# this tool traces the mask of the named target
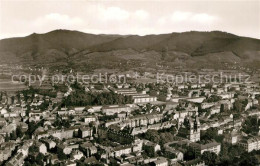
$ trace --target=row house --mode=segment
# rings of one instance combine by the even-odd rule
[[[93,133],[93,129],[89,127],[83,127],[85,128],[81,128],[78,130],[78,134],[80,138],[91,137],[92,137]]]
[[[75,115],[75,113],[76,115],[75,110],[60,110],[56,112],[59,114],[57,115],[64,116],[71,115]]]
[[[0,129],[0,133],[1,135],[5,135],[8,134],[8,135],[14,131],[16,130],[17,126],[17,124],[13,123],[9,124],[5,126],[4,126]]]
[[[251,111],[247,111],[247,115],[250,116],[260,116],[260,111],[258,110],[253,110]]]
[[[6,113],[4,114],[4,118],[14,118],[19,116],[19,114],[14,112],[9,112],[11,113]]]
[[[0,163],[8,159],[12,154],[13,153],[9,150],[5,149],[0,149]]]
[[[210,113],[211,115],[220,113],[220,105],[216,105],[214,106],[210,109]]]
[[[96,122],[97,121],[97,117],[93,115],[91,115],[86,117],[85,116],[84,121],[87,125],[88,124],[91,122]]]
[[[220,153],[221,149],[221,144],[214,141],[215,142],[211,142],[206,144],[194,143],[190,143],[190,147],[191,147],[196,151],[194,152],[198,155],[200,155],[202,154],[206,151],[212,152],[217,154],[218,155]]]
[[[175,154],[176,158],[175,157],[173,161],[170,162],[173,163],[173,162],[176,163],[178,161],[183,161],[184,157],[184,154],[180,151],[171,146],[170,147],[171,143],[166,143],[165,145],[164,143],[165,153],[168,154]]]
[[[0,145],[0,162],[7,160],[12,154],[12,152],[15,148],[15,144],[12,142],[6,142],[1,144]]]
[[[233,145],[236,144],[237,144],[238,140],[238,134],[234,133],[227,133],[229,134],[225,134],[223,141]]]
[[[72,160],[72,161],[79,160],[85,155],[80,151],[77,149],[76,150],[72,150],[71,154],[70,155],[70,156]],[[73,163],[73,165],[76,165],[76,163]]]
[[[137,127],[133,128],[132,133],[131,131],[131,135],[135,135],[147,132],[148,131],[148,127],[146,126],[140,126],[142,127]]]
[[[18,149],[18,152],[20,152],[24,155],[23,156],[27,157],[29,152],[29,147],[33,145],[33,140],[28,140],[26,141],[25,141],[23,145]]]
[[[123,166],[134,166],[135,163],[135,165],[140,164],[138,165],[142,164],[144,159],[142,155],[138,155],[140,156],[130,156],[126,158],[126,162],[127,161],[131,164],[126,164]]]
[[[210,123],[210,127],[211,127],[215,128],[220,126],[220,125],[219,121],[216,120]]]
[[[61,140],[64,139],[66,139],[73,138],[75,129],[73,128],[69,129],[67,129],[55,130],[43,131],[35,132],[33,137],[38,139],[51,136],[52,134],[52,136],[57,138]]]
[[[3,135],[0,135],[0,144],[4,143],[5,141],[5,139]]]
[[[191,84],[190,87],[192,89],[194,89],[201,88],[200,84]]]
[[[231,100],[222,100],[217,103],[221,105],[222,103],[224,105],[224,109],[226,110],[230,110],[233,106],[233,104],[235,100],[233,99],[229,99]]]
[[[205,162],[201,159],[200,158],[196,158],[196,159],[191,160],[181,163],[182,166],[205,166]]]
[[[36,142],[35,146],[36,144],[36,148],[37,146],[39,148],[39,152],[45,155],[47,152],[47,148],[45,144],[41,142]]]
[[[205,131],[210,128],[210,123],[206,122],[208,123],[204,123],[200,126],[200,130]]]
[[[120,120],[122,119],[117,118],[116,119],[110,120],[105,123],[105,127],[109,127],[110,125],[117,124],[123,121]]]
[[[54,140],[44,138],[43,141],[42,139],[43,144],[44,142],[48,150],[54,149],[56,146],[56,142],[52,141]]]
[[[217,88],[217,94],[221,94],[225,92],[224,88]]]
[[[132,144],[133,145],[132,150],[134,152],[141,152],[142,151],[143,141],[144,140],[137,139],[136,138]]]
[[[178,85],[177,88],[177,89],[181,90],[179,89],[188,89],[188,86],[183,84],[182,85]]]
[[[33,121],[37,122],[40,121],[43,116],[43,112],[42,112],[39,110],[32,110],[31,112],[30,110],[29,116],[29,120],[30,122]]]
[[[234,93],[221,93],[223,94],[218,94],[218,96],[219,96],[223,99],[232,99],[234,97]]]
[[[201,103],[207,98],[205,97],[195,97],[193,98],[186,98],[187,101],[195,103]]]
[[[97,153],[97,149],[96,146],[89,142],[84,142],[86,143],[80,144],[79,149],[83,152],[86,157],[88,157],[92,156]]]
[[[154,153],[155,152],[162,150],[161,149],[160,145],[156,143],[152,142],[148,140],[144,140],[143,143],[143,147],[146,148],[144,147],[152,149]]]
[[[63,130],[59,130],[53,131],[51,135],[60,139],[60,140],[65,139],[73,138],[74,132],[75,129],[61,129]]]
[[[60,151],[67,155],[70,154],[71,154],[72,150],[77,149],[79,149],[79,144],[60,144],[62,145],[57,145],[57,151]]]
[[[187,117],[189,114],[189,112],[185,110],[181,110],[183,111],[174,111],[173,119],[178,120],[178,118],[180,122],[183,122],[186,116]]]
[[[115,93],[120,94],[126,95],[129,94],[136,94],[137,92],[135,88],[131,88],[133,89],[118,89],[114,90]]]
[[[233,122],[233,114],[231,114],[229,115],[221,117],[224,119],[222,120],[218,120],[219,125],[223,125],[227,124],[231,122]],[[219,127],[218,125],[217,127]]]
[[[117,113],[124,112],[129,112],[131,111],[130,107],[126,106],[112,105],[110,106],[106,106],[102,107],[102,112],[106,114],[107,115],[113,115]]]
[[[172,127],[174,124],[175,126],[175,123],[169,122],[166,122],[162,123],[153,124],[146,126],[134,127],[132,130],[131,135],[135,135],[143,133],[146,133],[149,129],[158,130],[159,130]]]
[[[156,161],[153,162],[155,166],[168,166],[168,164],[169,164],[167,159],[163,157],[159,157]]]
[[[116,147],[113,149],[114,156],[116,157],[120,157],[122,155],[127,155],[131,153],[132,151],[132,145],[127,145],[125,146],[121,145]]]
[[[246,138],[245,137],[238,142],[238,146],[239,145],[245,149],[245,151],[250,152],[254,150],[260,150],[260,137],[256,136],[252,136],[254,137]]]
[[[9,112],[5,109],[7,108],[3,108],[0,110],[0,114],[3,115]]]
[[[214,102],[210,103],[205,103],[207,102],[203,103],[202,102],[201,107],[202,109],[206,109],[214,106],[216,104]]]
[[[151,96],[139,96],[141,97],[137,96],[139,97],[133,97],[134,101],[135,104],[140,103],[148,103],[157,101],[157,97]]]
[[[122,122],[126,122],[127,126],[131,127],[146,126],[152,124],[158,123],[163,119],[163,115],[161,114],[149,114],[147,115],[143,115],[132,117],[131,116],[129,120],[124,121]]]
[[[24,160],[25,156],[24,157],[22,153],[17,153],[16,155],[9,160],[6,164],[6,166],[20,166],[24,164]]]
[[[247,104],[245,108],[245,111],[249,109],[253,106],[253,100],[251,99],[249,99]]]

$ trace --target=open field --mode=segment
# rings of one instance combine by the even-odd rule
[[[0,79],[0,91],[13,91],[22,90],[27,88],[24,84],[20,83],[13,83],[11,80],[7,79]]]

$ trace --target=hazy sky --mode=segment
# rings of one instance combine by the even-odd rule
[[[238,35],[252,37],[260,39],[260,0],[252,1],[219,0],[215,1],[209,0],[176,1],[164,0],[159,1],[154,0],[130,1],[97,1],[75,0],[71,1],[53,0],[36,0],[32,1],[18,0],[1,0],[0,9],[0,38],[24,36],[34,33],[45,33],[52,30],[59,29],[66,29],[82,31],[87,33],[104,34],[137,34],[141,35],[188,31],[192,30],[205,31],[218,30],[230,32]]]

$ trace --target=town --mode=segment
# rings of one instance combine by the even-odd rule
[[[260,84],[252,81],[248,82],[227,80],[223,83],[195,83],[185,82],[181,84],[176,84],[164,82],[136,82],[132,80],[128,83],[91,83],[85,84],[75,81],[71,83],[66,82],[53,85],[47,80],[40,86],[29,86],[25,89],[6,91],[2,91],[0,95],[0,165],[14,166],[27,165],[65,165],[70,166],[95,165],[128,166],[136,165],[175,166],[179,165],[188,166],[221,165],[238,164],[255,165],[260,163],[260,124],[258,120],[260,116]],[[200,72],[200,74],[211,74],[217,71],[207,69]],[[149,78],[154,78],[154,74],[150,74]]]

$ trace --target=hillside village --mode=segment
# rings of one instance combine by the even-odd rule
[[[53,86],[47,81],[40,87],[31,87],[11,93],[2,91],[0,97],[0,165],[14,166],[27,165],[65,165],[69,166],[84,165],[95,165],[128,166],[137,165],[174,166],[180,165],[187,166],[224,165],[232,163],[238,165],[248,164],[255,165],[260,163],[260,124],[258,120],[260,116],[260,84],[253,82],[227,82],[219,84],[191,83],[187,82],[176,85],[166,82],[154,83],[137,83],[133,82],[121,84],[84,84],[76,82],[70,84],[66,83]],[[201,72],[210,73],[205,70]]]

